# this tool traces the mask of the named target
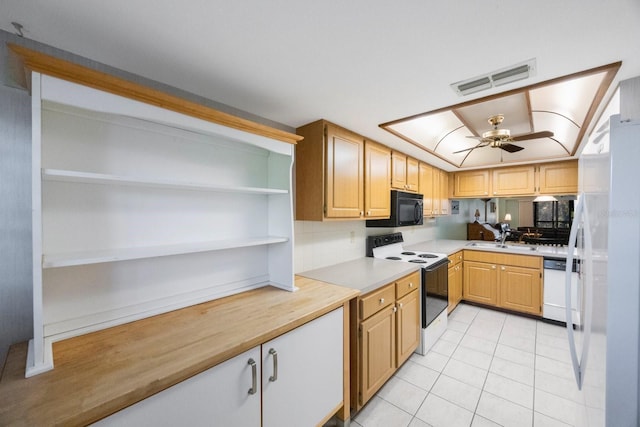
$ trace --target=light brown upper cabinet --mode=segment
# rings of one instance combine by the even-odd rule
[[[450,215],[449,202],[449,176],[448,172],[443,170],[439,170],[440,179],[439,182],[439,187],[440,211],[440,215]]]
[[[578,161],[559,162],[543,164],[539,165],[538,172],[538,194],[575,194],[578,190]]]
[[[503,196],[520,195],[533,194],[535,190],[535,170],[534,166],[520,166],[516,167],[509,167],[493,169],[492,176],[492,196]]]
[[[296,132],[305,138],[296,147],[295,167],[296,171],[296,219],[321,221],[327,219],[364,219],[364,138],[338,126],[323,120],[320,120],[298,128]]]
[[[365,140],[365,166],[364,195],[365,215],[367,219],[380,218],[388,218],[390,215],[390,192],[391,170],[391,150],[387,147],[369,140]]]
[[[411,192],[418,192],[419,184],[419,161],[400,152],[392,151],[392,174],[391,187],[399,190]]]
[[[429,217],[435,215],[433,202],[434,196],[433,175],[435,171],[437,174],[437,169],[428,164],[420,162],[419,165],[419,190],[422,195],[423,193],[423,217]]]
[[[563,194],[576,194],[578,190],[578,160],[541,164],[456,172],[454,174],[453,197],[476,197],[531,196],[542,194],[558,195]]]
[[[449,187],[449,177],[447,172],[436,168],[428,164],[419,162],[419,190],[423,195],[423,216],[430,217],[450,214],[449,209],[448,197]]]
[[[488,197],[490,193],[490,177],[489,170],[485,169],[483,170],[475,170],[458,172],[454,173],[454,186],[453,197]]]
[[[388,218],[390,213],[391,149],[343,128],[322,119],[298,128],[297,133],[305,138],[296,147],[295,165],[296,185],[296,219],[316,221],[339,219],[373,219]]]

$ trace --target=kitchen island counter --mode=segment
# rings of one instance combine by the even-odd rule
[[[299,289],[292,293],[269,286],[228,297],[196,305],[54,343],[54,369],[29,378],[24,378],[27,347],[26,343],[16,344],[10,348],[0,380],[0,426],[86,425],[96,421],[167,388],[340,307],[348,307],[350,300],[360,293],[356,290],[297,276],[294,282]]]

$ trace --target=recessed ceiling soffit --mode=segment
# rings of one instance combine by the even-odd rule
[[[574,156],[600,104],[622,63],[618,62],[556,79],[436,110],[381,124],[380,127],[459,168],[487,167],[508,163],[523,163],[560,160]]]

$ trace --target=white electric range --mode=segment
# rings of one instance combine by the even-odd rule
[[[405,250],[403,246],[403,237],[401,232],[368,237],[366,246],[367,256],[401,262],[415,263],[421,267],[421,315],[422,331],[420,344],[416,352],[425,355],[433,345],[446,329],[447,325],[448,285],[448,256],[443,253],[424,252]]]

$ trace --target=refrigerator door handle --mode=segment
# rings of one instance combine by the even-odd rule
[[[580,366],[577,356],[573,326],[571,288],[571,277],[574,255],[577,245],[577,233],[580,226],[581,217],[584,210],[584,195],[580,195],[577,201],[577,205],[574,210],[574,219],[571,227],[568,244],[566,265],[565,270],[565,288],[566,322],[571,360],[578,388],[581,389],[582,383],[581,379]]]
[[[571,358],[578,389],[581,391],[587,364],[591,332],[593,297],[593,268],[592,241],[588,210],[585,206],[585,198],[584,194],[578,198],[578,202],[574,212],[574,216],[569,239],[567,261],[565,272],[566,321]],[[583,222],[584,246],[580,276],[584,281],[582,289],[582,293],[585,302],[582,323],[584,329],[582,353],[579,361],[577,354],[571,309],[572,305],[571,296],[571,277],[574,254],[577,244],[577,235],[581,217]]]

